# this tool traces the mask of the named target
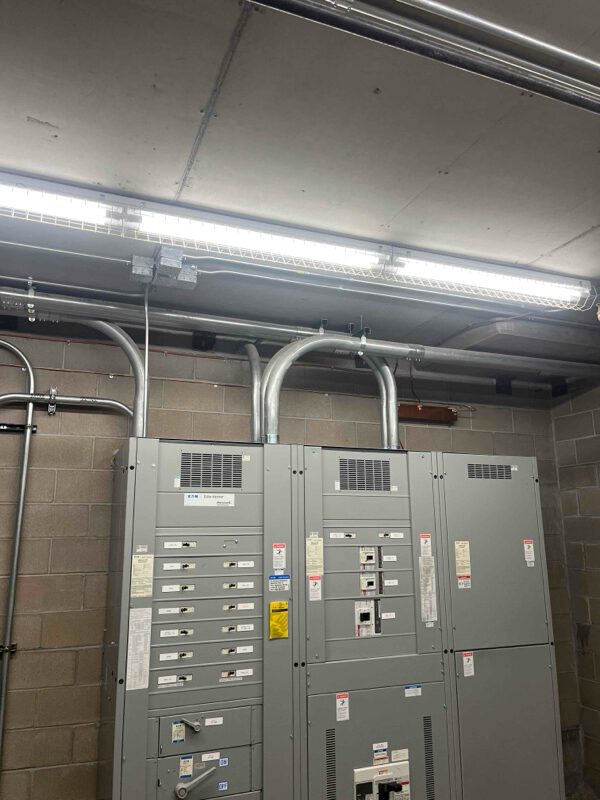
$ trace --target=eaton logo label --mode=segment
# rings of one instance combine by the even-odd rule
[[[220,758],[219,761],[219,766],[221,767],[228,766],[229,762],[228,756],[224,758]]]
[[[219,782],[218,786],[218,790],[221,791],[226,791],[228,788],[228,782],[226,781],[222,782]]]

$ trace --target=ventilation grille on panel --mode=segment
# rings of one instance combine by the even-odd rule
[[[335,729],[327,729],[325,738],[326,752],[326,800],[336,800],[337,794],[337,776],[336,753],[336,736]]]
[[[215,488],[242,489],[242,454],[236,454],[181,452],[180,484],[181,488]]]
[[[425,763],[425,774],[426,800],[435,800],[435,779],[434,770],[433,747],[433,743],[432,720],[431,716],[423,717],[424,741]]]
[[[341,458],[339,466],[339,478],[340,490],[363,491],[390,491],[390,460],[358,459]]]
[[[468,464],[468,478],[481,479],[504,480],[512,479],[512,471],[510,465],[500,464],[492,464],[479,463],[475,464]]]

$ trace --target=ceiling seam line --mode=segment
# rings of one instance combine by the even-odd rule
[[[253,7],[245,1],[229,41],[207,103],[205,107],[205,112],[199,126],[176,193],[174,199],[179,200],[186,186],[195,163],[201,146],[217,104],[224,84],[243,33]]]

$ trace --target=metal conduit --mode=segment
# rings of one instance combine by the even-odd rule
[[[374,374],[377,382],[381,400],[380,405],[381,445],[383,449],[389,449],[388,421],[387,404],[387,393],[386,382],[381,371],[379,360],[363,354],[363,361],[370,367]]]
[[[127,356],[132,368],[135,382],[135,392],[133,414],[133,426],[132,435],[136,437],[145,437],[147,430],[147,421],[146,416],[148,387],[143,359],[136,344],[130,336],[118,326],[102,320],[86,319],[85,324],[103,333],[121,347]],[[69,321],[82,323],[81,319],[74,318]]]
[[[255,344],[247,342],[243,345],[247,355],[250,368],[251,378],[251,437],[253,442],[260,442],[262,434],[261,383],[261,376],[262,368],[259,354]]]
[[[521,372],[543,375],[557,375],[595,379],[600,379],[600,366],[573,362],[557,362],[546,359],[533,359],[524,357],[436,348],[377,340],[365,340],[342,334],[331,334],[314,336],[291,343],[280,350],[270,361],[263,378],[263,390],[265,425],[264,432],[267,442],[278,442],[279,397],[282,383],[290,366],[303,355],[314,350],[336,350],[355,353],[364,351],[371,355],[386,356],[420,362],[471,368],[495,369],[500,373],[510,375]]]
[[[27,400],[26,411],[26,419],[20,470],[18,499],[8,589],[6,620],[2,650],[1,682],[0,687],[0,763],[1,761],[6,707],[8,674],[12,642],[12,633],[14,614],[17,578],[21,546],[25,499],[27,483],[32,431],[34,403]],[[5,340],[0,340],[0,347],[10,351],[21,363],[27,374],[28,391],[30,395],[35,394],[35,379],[31,363],[22,351],[13,344]]]
[[[44,405],[52,404],[70,406],[81,406],[104,409],[113,410],[124,414],[133,417],[133,411],[126,405],[116,400],[105,398],[78,396],[52,395],[48,393],[8,393],[0,396],[0,407],[23,402]]]
[[[388,449],[394,450],[399,449],[398,416],[398,408],[397,387],[394,375],[389,365],[383,359],[379,360],[381,373],[386,387],[386,407],[388,438]]]
[[[600,366],[592,363],[555,360],[461,350],[375,340],[368,340],[368,354],[403,359],[449,367],[458,371],[483,369],[510,377],[516,374],[581,378],[593,381],[600,381]],[[137,306],[42,294],[32,296],[15,289],[0,288],[0,301],[4,313],[32,317],[41,313],[85,323],[91,318],[144,325],[144,309]],[[149,323],[168,330],[202,330],[242,339],[251,338],[276,339],[289,341],[298,337],[313,337],[317,333],[314,329],[271,324],[233,318],[226,318],[167,309],[150,309]],[[345,348],[345,352],[357,352],[361,344],[345,334],[339,334],[343,341],[354,343]],[[269,366],[268,364],[262,379],[264,384]]]
[[[493,32],[497,39],[505,41],[495,49],[476,36],[460,36],[444,30],[439,23],[440,12],[429,15],[432,23],[426,24],[401,13],[399,4],[392,5],[384,0],[365,2],[358,0],[252,0],[256,4],[274,9],[431,59],[600,114],[600,86],[581,79],[577,74],[557,70],[547,65],[561,60],[589,68],[586,59],[568,51],[559,59],[556,48],[512,31],[510,36],[498,26]],[[516,43],[534,53],[531,59],[516,56],[510,49]],[[476,25],[475,18],[471,18],[470,26],[489,35],[492,31]],[[407,4],[426,9],[426,3],[410,2]]]

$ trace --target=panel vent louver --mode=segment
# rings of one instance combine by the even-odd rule
[[[468,478],[479,479],[506,480],[512,479],[512,470],[510,465],[500,464],[492,464],[479,463],[475,464],[468,464]]]
[[[180,487],[185,488],[205,488],[242,489],[242,454],[237,454],[182,452],[180,468]]]
[[[336,753],[336,736],[335,729],[327,729],[325,737],[326,757],[326,800],[336,800],[337,796],[337,776]]]
[[[434,768],[432,720],[430,715],[423,718],[424,742],[425,764],[425,774],[426,800],[435,800],[435,779]]]
[[[339,465],[339,478],[340,490],[357,491],[390,491],[390,460],[360,459],[341,458]]]

